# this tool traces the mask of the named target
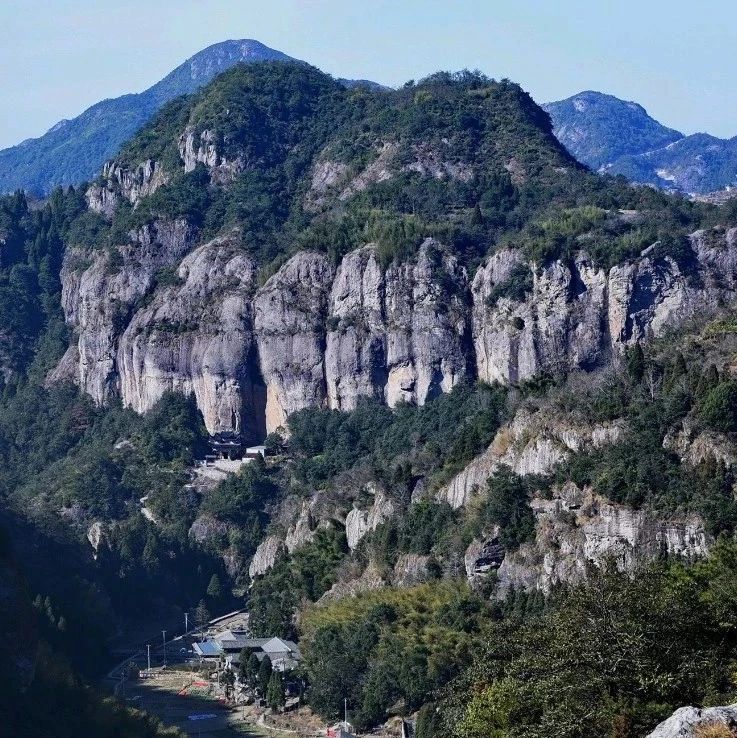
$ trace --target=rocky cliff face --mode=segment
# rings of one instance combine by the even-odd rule
[[[516,250],[501,250],[482,263],[472,280],[442,244],[428,238],[411,260],[383,268],[372,244],[348,254],[335,268],[323,253],[298,252],[257,290],[257,272],[233,235],[196,247],[198,233],[183,220],[159,221],[129,234],[129,242],[111,251],[69,248],[62,275],[64,312],[78,338],[52,378],[71,376],[100,404],[117,395],[140,412],[145,410],[167,389],[194,393],[211,431],[231,429],[260,433],[281,427],[290,413],[306,407],[354,408],[360,397],[373,397],[394,405],[401,401],[421,403],[469,377],[514,384],[543,372],[601,366],[633,342],[649,339],[734,299],[737,282],[737,229],[696,232],[691,238],[692,263],[680,265],[650,247],[639,258],[604,272],[582,252],[569,262],[557,261],[544,266],[530,265],[531,288],[520,300],[497,295],[524,259]],[[457,480],[447,495],[452,504],[461,504],[474,481]],[[197,150],[192,155],[210,158],[205,140]],[[565,440],[550,441],[560,450]]]
[[[136,312],[120,338],[117,357],[122,403],[144,413],[168,390],[194,394],[210,433],[231,429],[254,436],[263,435],[263,387],[254,380],[248,366],[254,362],[255,347],[251,298],[256,287],[256,268],[252,261],[237,249],[237,237],[216,239],[199,247],[185,257],[172,278],[175,284],[158,289],[149,303]]]
[[[490,304],[493,289],[505,283],[515,265],[522,262],[522,255],[512,250],[498,251],[479,269],[473,281],[473,335],[479,378],[489,382],[519,382],[546,371],[574,368],[592,368],[623,352],[625,345],[659,336],[704,311],[713,311],[719,304],[733,299],[737,272],[737,228],[722,234],[700,231],[690,237],[695,261],[688,272],[669,257],[657,257],[655,248],[646,249],[640,259],[611,268],[608,273],[594,265],[582,251],[569,263],[558,261],[543,267],[532,269],[532,288],[523,301],[503,297]]]
[[[536,519],[535,542],[522,544],[515,552],[505,552],[493,534],[485,541],[475,541],[466,554],[467,575],[473,581],[495,569],[498,583],[496,595],[503,598],[511,589],[526,591],[539,590],[547,594],[558,584],[579,582],[586,576],[587,567],[613,560],[621,571],[630,571],[662,554],[693,559],[706,555],[710,542],[702,520],[696,515],[661,517],[644,510],[635,510],[612,503],[598,496],[590,489],[581,489],[571,482],[555,490],[551,499],[535,498],[530,502]]]
[[[266,412],[266,427],[269,432],[283,425],[289,414],[303,408],[323,405],[325,400],[325,322],[328,294],[334,273],[326,255],[306,252],[298,254],[288,261],[257,293],[254,302],[256,339],[267,393]]]
[[[209,169],[211,179],[214,183],[223,185],[232,182],[236,175],[244,169],[244,162],[240,156],[230,160],[220,152],[218,145],[218,136],[214,131],[207,129],[198,134],[189,126],[180,137],[178,143],[180,157],[184,165],[185,172],[192,172],[200,162]]]
[[[125,167],[114,161],[107,162],[104,166],[102,172],[102,184],[96,183],[90,186],[86,193],[87,202],[91,210],[110,218],[121,198],[135,205],[141,198],[154,193],[158,188],[166,184],[170,178],[159,163],[152,160],[145,160],[132,169]]]
[[[551,412],[549,408],[541,409],[522,407],[511,422],[499,430],[488,450],[472,461],[443,488],[438,492],[438,499],[445,501],[455,508],[465,505],[470,499],[474,492],[482,490],[488,479],[504,465],[521,476],[531,474],[546,475],[573,453],[589,448],[596,448],[618,441],[622,431],[622,424],[616,421],[592,425],[576,422],[569,418]]]
[[[104,403],[120,392],[120,373],[116,358],[120,338],[141,299],[150,291],[159,270],[176,265],[194,246],[196,233],[185,220],[154,222],[128,234],[129,242],[112,250],[102,249],[91,251],[72,247],[66,253],[61,275],[62,283],[62,305],[67,320],[78,336],[77,343],[69,349],[76,358],[76,362],[62,361],[63,368],[74,371],[74,379],[97,403]]]
[[[345,526],[347,542],[349,549],[354,550],[366,534],[373,531],[394,514],[395,506],[382,490],[373,490],[375,496],[372,505],[366,509],[353,508],[346,517]]]
[[[391,266],[385,271],[381,269],[375,247],[369,246],[347,255],[339,267],[331,291],[326,352],[326,375],[329,406],[341,410],[354,409],[359,397],[372,396],[385,401],[392,407],[401,401],[422,404],[429,398],[449,390],[460,381],[472,375],[473,371],[470,365],[467,282],[465,270],[435,240],[429,239],[422,244],[415,262]]]

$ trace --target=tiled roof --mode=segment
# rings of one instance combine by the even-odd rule
[[[195,642],[193,645],[193,650],[200,655],[205,657],[212,656],[220,656],[221,650],[217,642],[210,640],[200,642]]]

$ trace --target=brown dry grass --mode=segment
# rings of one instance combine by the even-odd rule
[[[720,722],[712,722],[697,727],[695,731],[695,738],[734,738],[737,734],[725,724]]]

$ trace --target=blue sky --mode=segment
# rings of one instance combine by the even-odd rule
[[[737,2],[726,0],[685,1],[633,0],[486,0],[390,0],[125,0],[2,0],[0,7],[0,148],[40,134],[61,118],[72,117],[100,99],[145,89],[202,47],[229,38],[254,38],[338,76],[369,78],[393,86],[440,69],[478,68],[495,78],[508,77],[521,83],[539,102],[558,99],[585,89],[596,89],[641,102],[659,121],[688,133],[701,130],[722,136],[737,136]]]

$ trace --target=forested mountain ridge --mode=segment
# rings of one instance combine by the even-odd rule
[[[88,675],[102,664],[93,627],[133,616],[141,599],[157,605],[231,607],[235,591],[247,589],[252,628],[261,635],[301,636],[311,706],[328,720],[338,715],[345,699],[362,729],[417,710],[420,735],[519,736],[642,735],[683,701],[728,700],[733,626],[711,577],[733,581],[732,535],[737,519],[734,498],[734,300],[737,287],[737,211],[704,205],[588,172],[555,140],[549,118],[518,85],[467,72],[438,74],[395,91],[348,88],[309,66],[277,62],[233,67],[199,92],[166,105],[86,187],[56,192],[37,210],[21,194],[0,199],[0,295],[3,383],[0,405],[0,498],[49,643]],[[274,455],[214,484],[196,472],[210,432],[231,429],[266,442]],[[617,624],[638,646],[631,659],[616,659],[621,639],[602,636],[612,618],[596,609],[602,590],[617,603]],[[676,606],[684,588],[695,598],[688,618]],[[558,689],[580,671],[590,677],[576,691]],[[665,637],[679,645],[664,655],[656,646]],[[590,623],[593,632],[566,629],[566,622]],[[74,563],[73,588],[58,567]]]
[[[551,115],[556,136],[577,159],[593,169],[616,175],[622,175],[632,182],[652,185],[665,190],[702,195],[737,186],[737,138],[721,139],[701,132],[687,136],[664,126],[649,116],[641,105],[597,92],[586,91],[561,101],[548,103],[541,106]]]
[[[0,192],[11,192],[19,188],[35,196],[46,196],[57,186],[77,185],[94,177],[104,162],[115,155],[122,144],[145,124],[167,102],[179,96],[193,92],[236,63],[270,61],[297,61],[290,57],[255,40],[243,39],[220,42],[201,50],[145,91],[105,100],[95,104],[75,118],[58,122],[45,134],[0,151]],[[374,85],[367,81],[342,80],[345,85]]]
[[[683,138],[683,133],[667,128],[651,117],[643,107],[636,103],[593,91],[584,91],[564,100],[547,103],[541,106],[551,115],[556,135],[563,145],[580,161],[595,170],[611,164],[621,156],[636,155],[662,148]]]
[[[62,307],[76,337],[52,378],[73,380],[99,404],[120,396],[124,405],[145,412],[168,390],[193,392],[210,432],[233,430],[257,437],[280,427],[292,412],[315,405],[352,410],[360,397],[375,397],[393,406],[402,400],[421,403],[467,379],[519,383],[548,370],[602,367],[632,343],[671,327],[730,295],[734,231],[697,231],[713,211],[587,174],[553,138],[548,118],[518,86],[470,74],[437,76],[398,91],[347,90],[314,69],[278,64],[232,69],[196,96],[174,102],[128,144],[87,191],[90,243],[70,243],[62,272]],[[494,241],[504,246],[487,254]]]

